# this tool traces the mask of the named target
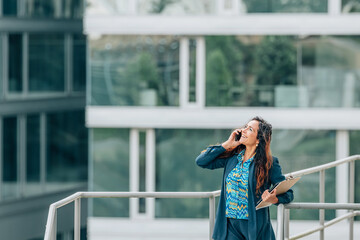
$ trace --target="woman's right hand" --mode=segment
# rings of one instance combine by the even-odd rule
[[[241,145],[240,141],[241,140],[237,141],[235,139],[238,134],[241,134],[242,129],[235,129],[230,135],[227,141],[225,141],[222,145],[227,151],[231,151],[240,145]]]

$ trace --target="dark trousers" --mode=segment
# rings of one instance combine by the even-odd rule
[[[226,239],[229,240],[247,240],[248,238],[248,220],[240,219],[227,218],[227,235]]]

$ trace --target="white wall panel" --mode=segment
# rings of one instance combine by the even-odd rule
[[[84,18],[84,31],[88,34],[119,34],[130,35],[134,34],[139,35],[145,34],[152,35],[169,35],[173,34],[184,35],[264,35],[342,35],[360,34],[360,24],[353,24],[360,21],[360,14],[355,14],[348,15],[309,14],[254,14],[242,16],[190,16],[186,17],[172,16],[135,16],[121,17],[117,16],[95,17],[88,17]]]
[[[103,127],[126,128],[186,128],[197,129],[216,128],[220,129],[237,127],[255,116],[261,116],[272,124],[274,128],[281,129],[335,129],[333,130],[346,129],[359,130],[360,126],[359,122],[360,116],[360,110],[356,109],[311,109],[267,108],[234,108],[230,107],[216,108],[179,108],[165,107],[153,108],[131,107],[110,107],[88,106],[86,109],[86,126],[92,128]]]

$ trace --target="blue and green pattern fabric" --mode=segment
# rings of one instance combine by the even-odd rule
[[[236,166],[228,175],[226,179],[226,217],[230,218],[241,219],[248,219],[248,188],[249,168],[250,164],[254,157],[254,156],[249,159],[242,164],[245,151],[245,149],[239,153],[237,157],[238,161]]]

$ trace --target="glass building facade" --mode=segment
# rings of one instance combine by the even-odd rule
[[[349,155],[358,154],[357,143],[359,126],[354,120],[346,119],[352,113],[359,114],[360,100],[360,41],[358,29],[342,31],[351,21],[359,20],[359,1],[289,1],[238,1],[214,0],[190,1],[183,0],[167,1],[148,0],[128,1],[104,1],[88,0],[85,29],[88,34],[89,54],[89,88],[87,99],[88,125],[91,129],[90,180],[90,190],[149,191],[211,191],[220,189],[222,170],[210,171],[199,168],[194,164],[194,159],[207,146],[224,142],[233,129],[240,126],[255,115],[262,115],[274,125],[272,153],[279,158],[283,174],[331,162]],[[137,201],[94,200],[89,214],[93,217],[123,217],[133,219],[152,218],[208,218],[208,200],[188,199],[157,199],[153,202],[141,200]],[[304,176],[294,187],[296,202],[319,202],[319,174]],[[344,202],[339,196],[346,187],[338,184],[336,178],[347,177],[347,173],[337,169],[326,170],[325,179],[326,192],[325,202]],[[319,210],[291,210],[291,220],[319,220]],[[320,27],[335,16],[342,19],[336,27],[327,26],[325,30]],[[332,117],[346,112],[345,120],[330,124]],[[324,214],[327,221],[339,214],[328,209]],[[359,200],[360,192],[355,188],[355,202]],[[117,27],[107,27],[106,22],[116,23]],[[276,208],[271,208],[272,219],[276,216]],[[345,147],[338,142],[345,141]],[[360,170],[357,163],[356,173]]]
[[[2,238],[10,239],[43,239],[45,220],[39,217],[47,213],[48,207],[57,197],[65,197],[69,192],[81,189],[86,190],[88,179],[88,130],[85,126],[86,53],[87,40],[83,32],[82,21],[84,10],[84,1],[80,0],[59,1],[29,0],[22,1],[12,0],[0,0],[0,162],[0,208],[8,210],[8,215],[0,215]],[[58,228],[58,239],[68,239],[70,230],[66,230],[67,226],[63,225]],[[13,231],[7,227],[9,223],[15,221],[22,226],[32,226],[29,228],[25,227],[20,231]],[[37,205],[33,206],[34,199],[36,199]],[[30,215],[22,216],[23,212]],[[22,209],[21,214],[18,209]]]
[[[222,170],[209,171],[197,167],[194,162],[197,155],[208,146],[224,142],[232,130],[258,114],[273,123],[272,153],[279,158],[284,174],[314,166],[359,153],[360,107],[360,32],[355,23],[360,21],[360,0],[279,1],[233,0],[68,0],[59,1],[39,0],[0,0],[0,207],[7,207],[10,202],[26,203],[32,199],[53,196],[52,203],[62,197],[56,194],[77,189],[86,189],[90,191],[210,191],[220,189]],[[209,215],[208,199],[95,199],[89,202],[89,219],[123,219],[204,219]],[[326,171],[326,191],[325,202],[348,202],[346,187],[336,180],[348,178],[347,170],[332,169]],[[296,202],[319,202],[319,176],[314,174],[302,178],[294,187]],[[319,211],[291,210],[291,220],[315,220],[319,218]],[[15,233],[13,239],[42,239],[43,224],[38,229],[20,237]],[[58,239],[72,239],[71,227],[61,229],[59,224]],[[325,215],[328,221],[339,213],[326,210]],[[359,184],[360,164],[356,163],[355,180]],[[360,190],[355,188],[355,202],[359,202]],[[276,214],[276,207],[271,207],[272,219]],[[94,236],[94,229],[90,228],[87,235]],[[6,220],[0,213],[0,221]]]

